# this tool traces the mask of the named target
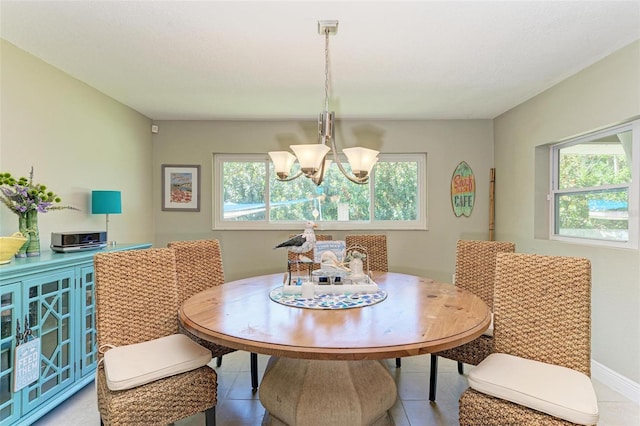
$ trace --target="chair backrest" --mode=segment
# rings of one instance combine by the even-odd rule
[[[315,249],[310,250],[310,251],[300,254],[292,252],[288,252],[288,261],[296,261],[300,255],[305,256],[313,260],[314,258]],[[332,235],[324,234],[316,234],[316,241],[332,241]],[[312,269],[320,269],[320,264],[315,262]],[[290,234],[289,236],[290,238],[299,234]]]
[[[497,258],[494,303],[494,333],[495,351],[553,364],[564,366],[590,375],[591,299],[591,267],[589,259],[560,256],[546,256],[530,254],[498,253]]]
[[[175,256],[172,250],[164,248],[104,253],[99,253],[94,256],[95,275],[95,294],[97,341],[99,347],[105,344],[119,346],[142,342],[177,333],[178,329],[177,311],[179,306],[177,296],[177,286]]]
[[[457,243],[456,253],[455,284],[460,287],[473,293],[479,297],[493,310],[494,279],[496,260],[496,254],[500,252],[515,252],[515,244],[511,242],[491,241],[459,240]]]
[[[388,272],[387,240],[386,235],[375,234],[369,235],[362,234],[364,235],[347,235],[345,238],[345,243],[347,248],[354,246],[359,246],[364,247],[367,251],[367,257],[368,263],[364,262],[366,269],[367,263],[370,271],[379,271]]]
[[[220,244],[218,240],[213,239],[211,240],[179,241],[173,241],[168,244],[168,248],[175,251],[178,286],[178,302],[181,304],[187,299],[195,294],[217,285],[221,285],[225,282],[221,250]]]

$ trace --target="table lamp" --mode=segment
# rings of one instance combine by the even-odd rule
[[[109,214],[119,214],[122,212],[121,205],[121,191],[113,191],[99,190],[97,191],[92,191],[92,206],[91,208],[92,214],[106,214],[106,232],[108,243],[108,245],[115,245],[116,241],[109,241],[108,227],[109,221]]]

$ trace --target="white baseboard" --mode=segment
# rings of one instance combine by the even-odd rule
[[[635,382],[603,365],[592,359],[591,362],[591,371],[592,377],[605,385],[629,399],[637,404],[640,404],[640,384]]]

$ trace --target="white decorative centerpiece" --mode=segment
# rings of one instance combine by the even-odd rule
[[[357,281],[366,278],[366,275],[363,270],[363,262],[367,255],[356,250],[352,250],[354,251],[349,252],[345,259],[345,263],[348,263],[350,271],[349,277],[353,281]]]
[[[333,284],[321,284],[313,282],[313,287],[314,295],[323,294],[342,294],[365,293],[374,293],[378,292],[379,288],[377,284],[372,280],[370,279],[366,282],[351,282],[348,284],[337,285]],[[302,285],[283,285],[281,288],[283,294],[302,294],[304,298],[309,298],[310,293],[307,293],[310,289],[304,286],[310,284],[309,282],[303,282]]]
[[[345,280],[356,284],[366,284],[371,283],[369,262],[367,256],[367,250],[365,247],[358,245],[354,245],[346,248],[346,255],[344,259],[344,264],[348,265],[349,269],[349,273]]]
[[[349,269],[345,267],[343,263],[339,261],[337,256],[334,252],[328,251],[322,252],[320,266],[321,271],[329,274],[336,273],[344,273],[349,271]]]
[[[295,285],[290,280],[290,285],[283,285],[282,294],[302,294],[302,298],[310,298],[312,286],[314,296],[321,294],[343,294],[366,293],[375,293],[379,291],[378,285],[368,276],[368,264],[365,269],[366,249],[359,246],[355,246],[348,250],[343,262],[339,261],[341,256],[330,250],[323,251],[316,261],[320,263],[320,269],[312,271],[309,281],[303,281]]]

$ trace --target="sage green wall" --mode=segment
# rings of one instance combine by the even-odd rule
[[[491,120],[461,120],[457,121],[352,121],[340,123],[336,131],[339,147],[353,146],[358,143],[389,153],[412,152],[427,152],[428,231],[383,231],[388,237],[389,263],[392,270],[422,275],[450,281],[455,262],[455,245],[458,238],[488,239],[489,171],[493,164],[493,134]],[[160,121],[158,134],[154,136],[154,199],[156,246],[162,246],[172,240],[208,238],[216,238],[221,241],[226,278],[231,280],[258,274],[281,272],[286,270],[286,251],[273,250],[273,246],[288,236],[291,230],[269,231],[212,231],[212,153],[265,153],[270,150],[285,149],[292,143],[314,142],[315,122],[277,121]],[[161,164],[199,164],[202,168],[202,196],[200,212],[168,212],[160,210]],[[475,172],[477,184],[476,203],[471,217],[454,217],[450,199],[450,181],[456,165],[463,160],[467,161]],[[335,239],[342,239],[346,232],[328,231],[320,229],[317,233],[331,233]]]
[[[592,358],[636,383],[640,383],[640,257],[639,250],[614,249],[552,241],[534,238],[534,185],[536,174],[534,167],[534,152],[536,147],[639,115],[640,111],[640,42],[635,42],[495,119],[495,162],[498,175],[496,213],[499,220],[496,228],[497,239],[514,241],[519,252],[587,257],[592,263]]]
[[[81,211],[61,210],[39,215],[39,225],[42,248],[49,248],[51,231],[88,231],[105,230],[105,215],[90,215],[90,194],[93,189],[122,190],[123,214],[110,216],[110,238],[120,242],[153,242],[152,185],[152,153],[150,119],[5,41],[0,39],[0,171],[28,177],[29,169],[34,166],[35,181],[46,185],[62,198],[63,204],[78,207]],[[4,206],[0,206],[0,235],[9,235],[17,231],[17,217]]]

